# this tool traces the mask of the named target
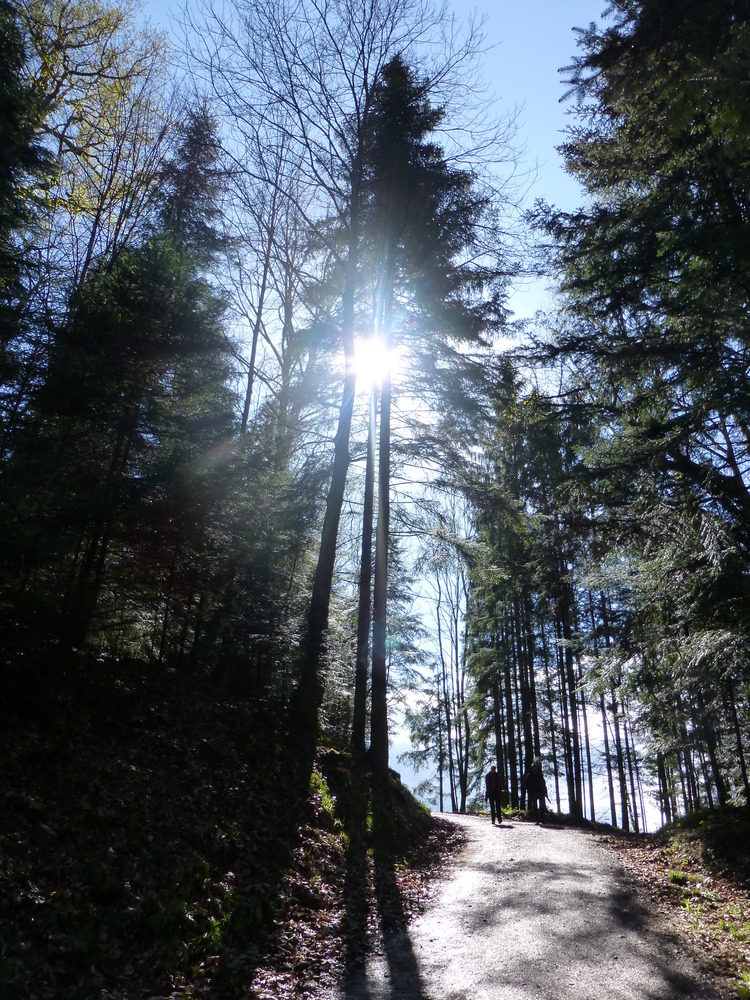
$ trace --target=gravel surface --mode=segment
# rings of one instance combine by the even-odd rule
[[[720,984],[702,971],[700,958],[661,916],[645,907],[612,854],[589,832],[565,827],[513,821],[494,827],[488,818],[473,816],[444,816],[465,828],[468,838],[465,849],[455,859],[421,916],[404,932],[386,935],[362,972],[324,1000],[568,1000],[670,1000],[674,998],[714,1000],[723,996]]]

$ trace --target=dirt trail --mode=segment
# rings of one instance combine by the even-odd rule
[[[614,858],[592,833],[564,827],[505,821],[495,828],[486,817],[446,816],[465,828],[469,839],[425,910],[407,932],[385,938],[363,973],[324,1000],[673,1000],[718,1000],[720,986],[701,973],[699,961],[686,944],[644,908]]]

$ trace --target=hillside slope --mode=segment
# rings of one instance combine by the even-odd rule
[[[364,952],[376,909],[404,920],[423,894],[423,880],[451,843],[435,835],[440,825],[396,783],[373,789],[367,775],[354,779],[346,754],[322,752],[312,774],[297,774],[294,748],[280,738],[284,723],[274,708],[225,697],[205,682],[138,663],[108,660],[76,660],[63,666],[53,658],[6,667],[6,697],[0,710],[0,766],[3,777],[0,818],[0,994],[19,998],[142,998],[264,996],[299,995],[300,984],[324,979]]]

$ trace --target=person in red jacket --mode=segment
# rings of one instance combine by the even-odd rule
[[[497,772],[495,765],[492,765],[489,772],[485,775],[485,801],[489,801],[492,823],[494,825],[497,817],[498,826],[502,822],[501,807],[501,798],[503,790],[500,776]]]

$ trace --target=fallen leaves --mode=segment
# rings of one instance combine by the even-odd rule
[[[691,936],[712,969],[733,982],[740,984],[750,979],[750,883],[746,880],[745,859],[739,868],[724,862],[716,872],[705,832],[698,829],[644,836],[607,836],[603,840],[617,855],[624,868],[637,882],[639,887],[670,920],[677,921],[683,932]]]

